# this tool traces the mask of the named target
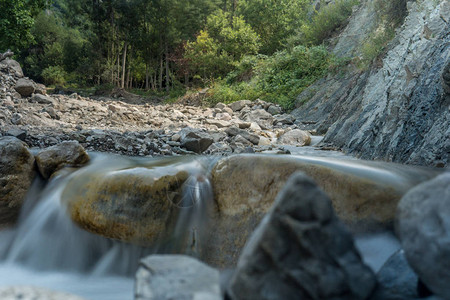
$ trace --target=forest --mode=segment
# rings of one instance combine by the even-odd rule
[[[99,89],[123,88],[139,93],[151,93],[175,98],[208,86],[208,101],[212,103],[223,102],[227,103],[242,99],[253,100],[257,98],[277,103],[288,109],[292,107],[296,96],[306,87],[329,72],[348,62],[350,58],[337,58],[327,50],[327,43],[336,31],[344,25],[358,0],[337,0],[325,6],[325,1],[292,0],[79,0],[13,0],[0,2],[0,51],[13,50],[28,76],[49,86],[92,87]]]

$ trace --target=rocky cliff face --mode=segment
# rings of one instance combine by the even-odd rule
[[[450,34],[450,4],[448,0],[438,2],[433,0],[407,2],[408,14],[403,25],[397,30],[396,35],[382,61],[382,65],[366,71],[354,70],[344,75],[334,75],[320,81],[299,95],[299,103],[309,101],[293,112],[298,123],[311,124],[306,126],[326,135],[323,142],[343,149],[344,151],[358,155],[365,159],[379,159],[412,164],[439,166],[449,166],[448,155],[450,151]],[[359,14],[363,13],[367,14],[367,10],[360,9]],[[348,26],[355,26],[355,22],[350,22]],[[361,17],[357,12],[355,18]]]

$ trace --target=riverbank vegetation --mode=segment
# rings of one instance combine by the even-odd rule
[[[325,1],[316,1],[317,5],[313,7],[310,0],[193,0],[189,1],[175,0],[55,0],[51,2],[42,0],[15,0],[0,5],[9,7],[1,11],[0,36],[8,37],[0,39],[0,49],[11,47],[16,51],[20,50],[19,57],[27,75],[46,84],[76,87],[100,86],[99,90],[106,87],[114,87],[175,95],[208,87],[206,100],[211,103],[260,98],[281,104],[286,108],[292,108],[296,95],[319,78],[343,63],[327,50],[325,41],[344,25],[358,0],[337,0],[325,6]],[[9,10],[10,16],[18,26],[7,26],[3,16]],[[25,11],[25,18],[20,14]]]

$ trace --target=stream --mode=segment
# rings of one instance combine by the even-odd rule
[[[137,159],[101,154],[91,154],[91,165],[71,173],[63,173],[45,184],[41,179],[36,179],[29,192],[16,227],[0,231],[0,288],[7,286],[36,286],[58,291],[66,292],[92,300],[122,300],[133,299],[134,275],[141,258],[153,253],[171,253],[173,249],[158,246],[147,248],[130,245],[95,235],[83,230],[73,223],[67,215],[61,196],[69,181],[78,176],[85,176],[86,172],[103,172],[116,169],[120,170],[132,167],[152,168],[156,171],[166,168],[187,168],[191,174],[185,188],[182,206],[189,208],[190,203],[196,204],[194,209],[189,209],[180,214],[173,235],[178,238],[190,233],[189,228],[201,227],[208,203],[212,201],[212,190],[208,177],[211,167],[219,158],[208,158],[204,157],[190,158]],[[294,149],[292,158],[330,167],[341,171],[368,177],[374,180],[393,183],[406,190],[411,176],[403,171],[395,171],[395,164],[373,163],[360,162],[336,152],[324,151],[314,151],[312,147],[306,147],[301,154],[298,149]],[[367,264],[375,271],[400,247],[396,238],[389,232],[379,232],[368,235],[356,236],[356,244]]]

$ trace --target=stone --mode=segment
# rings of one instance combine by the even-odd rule
[[[35,89],[35,85],[33,81],[28,79],[22,78],[18,80],[14,88],[20,95],[24,97],[28,97],[32,95],[33,92],[34,94]]]
[[[11,128],[13,129],[9,129],[6,133],[7,136],[11,136],[15,137],[20,140],[24,142],[27,136],[27,131],[16,128]]]
[[[282,135],[277,139],[277,143],[282,144],[300,146],[306,146],[310,145],[311,141],[311,135],[307,132],[299,129],[295,129],[290,131],[289,131]]]
[[[19,125],[22,124],[23,120],[23,115],[19,113],[14,113],[11,118],[11,123],[15,125]]]
[[[273,104],[269,106],[267,110],[271,115],[277,115],[282,113],[282,108],[276,105],[273,105]]]
[[[448,233],[450,232],[450,172],[447,172],[410,190],[401,200],[398,206],[397,215],[397,232],[408,261],[419,277],[428,288],[437,295],[446,299],[450,298],[450,287],[448,283],[450,282],[450,237]]]
[[[46,86],[43,84],[35,84],[35,93],[38,94],[45,95],[47,94],[46,90]]]
[[[86,230],[106,237],[145,246],[150,246],[173,238],[173,232],[182,197],[182,188],[189,175],[186,170],[172,167],[169,163],[166,167],[156,160],[156,166],[146,165],[131,168],[127,163],[121,167],[112,167],[102,171],[98,171],[98,166],[90,168],[89,166],[82,169],[83,173],[69,181],[62,194],[62,201],[67,204],[69,214],[74,222]]]
[[[250,105],[253,103],[249,100],[242,100],[234,102],[230,104],[229,103],[229,107],[234,111],[232,112],[240,111],[245,107]]]
[[[89,162],[89,156],[81,145],[76,141],[66,141],[57,145],[50,147],[39,152],[36,156],[36,163],[39,171],[42,176],[46,179],[50,178],[53,173],[65,167],[79,167],[84,165]]]
[[[19,63],[16,61],[12,59],[7,59],[1,62],[4,64],[13,71],[13,73],[16,77],[20,78],[24,77],[23,71]]]
[[[220,289],[220,279],[219,272],[196,259],[188,256],[178,255],[151,255],[141,260],[140,266],[136,274],[135,295],[135,300],[173,300],[177,299],[188,300],[219,300],[223,299]]]
[[[265,130],[270,129],[272,128],[274,120],[274,117],[269,113],[263,109],[256,109],[258,110],[253,110],[246,114],[244,118],[244,121],[257,123],[261,128]]]
[[[57,102],[54,99],[49,96],[44,95],[40,94],[34,94],[30,100],[30,102],[32,102],[42,104],[49,104],[53,105]]]
[[[215,107],[216,108],[220,110],[223,110],[226,106],[227,108],[226,104],[220,102],[216,104]]]
[[[217,128],[226,128],[231,126],[231,123],[227,121],[214,119],[209,119],[205,120],[205,124],[217,126]]]
[[[230,121],[232,118],[229,113],[225,112],[224,113],[220,113],[216,114],[216,119],[218,119],[224,121]]]
[[[201,153],[205,151],[214,141],[214,140],[209,133],[199,130],[191,128],[183,128],[179,133],[181,137],[181,145],[189,151],[197,153]]]
[[[448,94],[450,94],[450,60],[445,67],[442,73],[442,77],[441,75],[442,81],[442,85],[444,89],[444,91]]]
[[[418,278],[417,276],[409,265],[407,261],[403,250],[399,250],[386,261],[377,274],[378,285],[376,290],[370,300],[381,300],[388,299],[392,300],[415,299],[421,298],[418,294],[417,288],[418,286]]]
[[[244,299],[249,300],[282,299],[368,299],[376,285],[375,277],[370,268],[363,264],[360,256],[354,246],[353,239],[350,233],[334,214],[330,199],[311,179],[301,173],[296,173],[289,180],[276,199],[273,208],[264,218],[248,241],[238,262],[236,270],[230,281],[227,293],[232,300]]]
[[[44,288],[31,286],[9,286],[5,287],[0,287],[0,298],[3,300],[84,300],[84,298],[66,293],[48,290]]]
[[[11,224],[15,222],[18,216],[27,192],[36,173],[34,166],[35,159],[28,149],[25,143],[14,137],[0,137],[0,225]]]
[[[284,115],[279,115],[275,116],[275,122],[284,125],[290,125],[294,124],[295,120],[295,119],[292,115],[288,114],[282,114]]]
[[[245,130],[237,128],[238,127],[233,126],[228,128],[224,131],[230,136],[233,137],[239,135],[240,135],[245,139],[251,142],[252,144],[257,145],[259,144],[260,137],[254,134],[252,134]]]

